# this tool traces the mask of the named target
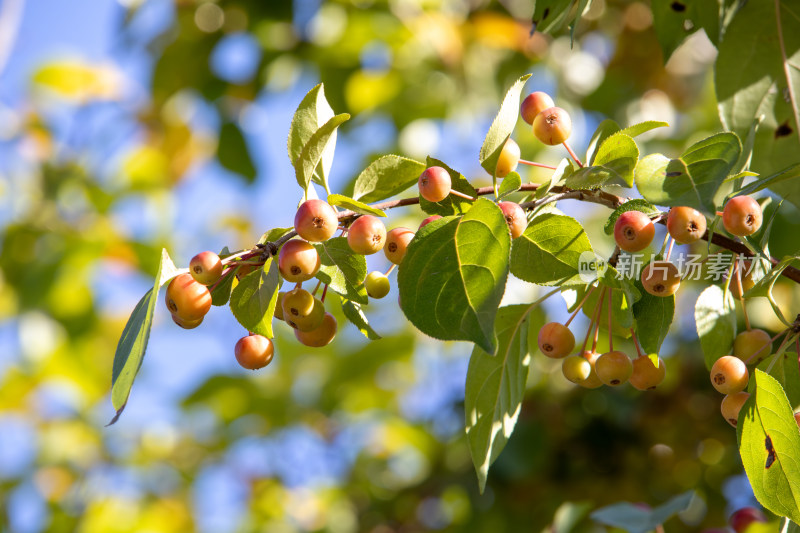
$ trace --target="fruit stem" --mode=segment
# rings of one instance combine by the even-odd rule
[[[592,352],[595,352],[599,338],[600,320],[600,316],[602,308],[603,303],[605,298],[605,291],[601,291],[601,295],[596,308],[596,320],[594,334],[592,349]]]
[[[565,148],[569,154],[580,168],[583,168],[583,164],[575,153],[570,146],[567,141],[565,141],[562,143]]]
[[[667,261],[669,261],[675,241],[674,239],[670,239],[669,244],[667,248],[665,259]],[[669,232],[668,235],[667,233],[669,239]]]
[[[635,332],[633,328],[629,328],[632,335],[632,339],[633,341],[639,357],[644,357],[645,355],[642,350]]]
[[[471,201],[476,201],[478,197],[472,197],[459,191],[451,189],[450,194]]]
[[[556,170],[558,168],[557,167],[540,163],[530,161],[522,159],[520,159],[519,162],[521,164],[537,167],[544,168],[552,170]]]
[[[782,335],[786,334],[788,338],[789,328],[778,333],[762,346],[747,359],[744,361],[746,365],[757,355],[763,351],[767,346],[772,346],[776,339]],[[784,341],[785,343],[785,338]]]
[[[226,268],[222,273],[217,281],[210,286],[208,288],[209,292],[213,291],[224,279],[224,278],[230,274],[234,271],[236,267],[232,266],[233,267]]]
[[[311,292],[312,296],[315,296],[322,282],[319,280],[315,287]]]
[[[592,286],[587,292],[575,310],[569,318],[564,324],[567,328],[573,320],[581,309],[590,295],[597,289],[597,286]]]
[[[251,249],[247,250],[244,250],[228,256],[221,260],[221,262],[224,266],[228,264],[236,259],[250,254],[255,255],[258,253],[257,249]]]
[[[320,300],[320,301],[324,303],[327,292],[329,285],[325,283],[324,287]]]
[[[386,276],[388,277],[393,271],[396,267],[397,265],[393,263],[386,272],[385,275]]]
[[[610,287],[608,290],[608,320],[609,342],[609,351],[613,351],[613,345],[612,322],[612,290]]]
[[[723,212],[719,211],[716,211],[716,216],[722,217],[723,216]]]
[[[742,265],[737,265],[739,266],[735,269],[738,283],[737,290],[742,309],[747,332],[751,330],[751,326],[746,306],[746,302],[743,296],[742,278],[741,273]],[[735,261],[737,264],[740,260],[739,253],[735,257]]]

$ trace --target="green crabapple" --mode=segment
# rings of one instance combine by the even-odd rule
[[[311,293],[301,288],[295,288],[286,292],[281,301],[282,312],[284,319],[295,317],[304,317],[309,315],[313,311],[315,297]]]
[[[380,299],[384,297],[389,293],[391,285],[387,276],[382,273],[377,271],[373,271],[368,274],[365,280],[365,286],[367,293],[371,298]]]
[[[312,199],[304,202],[298,209],[295,215],[294,222],[294,226],[295,230],[300,237],[310,242],[321,242],[330,239],[334,234],[338,227],[338,218],[335,210],[331,205],[324,201],[319,199]]]
[[[655,228],[651,219],[642,212],[633,210],[624,212],[618,217],[614,227],[614,235],[615,241],[621,250],[628,252],[638,252],[649,246],[652,241],[655,234]]]
[[[285,321],[288,325],[296,330],[307,332],[318,328],[322,323],[325,312],[325,307],[321,300],[314,298],[311,311],[307,315],[291,316],[284,313]]]
[[[592,366],[590,362],[579,354],[574,354],[565,358],[562,363],[562,372],[565,378],[571,382],[577,384],[579,384],[587,380],[590,376],[592,372]]]

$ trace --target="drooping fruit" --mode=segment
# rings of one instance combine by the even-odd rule
[[[528,95],[522,102],[520,108],[520,112],[521,116],[526,123],[532,125],[537,115],[544,110],[555,106],[553,99],[545,92],[537,91]]]
[[[325,313],[322,323],[316,328],[310,331],[306,332],[298,330],[294,331],[296,339],[305,346],[314,347],[321,347],[330,343],[336,335],[337,329],[337,323],[334,317],[329,313]]]
[[[666,368],[662,359],[658,357],[658,368],[653,362],[649,356],[643,355],[633,360],[633,371],[629,379],[630,383],[638,390],[652,390],[662,383],[666,375]]]
[[[543,143],[549,145],[555,145],[560,144],[567,140],[571,133],[572,125],[570,116],[564,109],[557,107],[550,107],[540,112],[535,118],[533,124],[533,131],[536,137]]]
[[[740,359],[733,356],[722,356],[712,366],[710,377],[712,384],[717,391],[723,394],[732,394],[744,390],[748,384],[749,378],[749,374],[746,364]]]
[[[645,290],[649,293],[656,296],[666,297],[676,293],[680,285],[681,277],[678,268],[672,263],[668,261],[654,261],[643,267],[641,275],[641,281]]]
[[[633,210],[624,212],[618,217],[614,227],[614,235],[616,243],[622,250],[633,253],[641,251],[649,246],[652,241],[655,234],[655,228],[650,218],[642,212]]]
[[[495,170],[496,177],[503,178],[516,169],[519,162],[521,153],[518,145],[513,139],[509,137],[503,147],[499,156]]]
[[[411,229],[401,227],[391,229],[387,234],[384,249],[384,253],[388,260],[394,264],[400,265],[405,255],[408,245],[416,234]]]
[[[214,283],[220,278],[223,271],[223,265],[219,257],[216,253],[209,251],[205,251],[196,255],[190,260],[189,269],[191,275],[197,282],[206,285],[210,285]]]
[[[528,222],[526,214],[520,205],[514,202],[506,201],[502,201],[498,203],[498,205],[502,211],[509,229],[512,239],[515,239],[521,235],[527,227]]]
[[[687,206],[672,207],[667,218],[667,228],[669,233],[676,242],[680,244],[688,244],[699,240],[705,233],[707,225],[706,219],[704,215],[695,209]]]
[[[207,287],[199,283],[188,273],[183,273],[172,279],[167,288],[165,298],[166,304],[171,313],[186,322],[190,323],[202,318],[207,314],[211,307],[211,296]]]
[[[744,361],[749,361],[754,354],[758,353],[758,358],[753,364],[766,357],[772,353],[771,344],[772,343],[770,335],[766,331],[759,329],[752,329],[741,332],[737,335],[734,341],[733,350],[733,355]]]
[[[254,370],[262,368],[266,366],[271,362],[274,352],[274,347],[271,340],[261,335],[253,334],[241,338],[236,344],[234,349],[236,360],[244,368]]]
[[[449,195],[452,184],[450,175],[444,167],[432,166],[423,171],[418,180],[418,187],[421,196],[427,200],[435,203],[441,201]]]
[[[599,356],[595,363],[595,370],[599,378],[604,384],[612,386],[618,386],[623,384],[628,381],[633,371],[633,365],[629,357],[623,352],[617,350],[605,353]]]
[[[382,273],[377,271],[373,271],[368,274],[365,282],[365,286],[367,293],[371,298],[380,299],[384,297],[389,293],[391,286],[390,282],[387,276]]]
[[[314,246],[303,240],[297,239],[293,239],[286,242],[281,248],[279,254],[279,270],[284,279],[290,282],[296,283],[305,281],[314,277],[319,270],[321,263],[320,257]]]
[[[304,202],[298,209],[295,215],[294,222],[294,228],[298,235],[305,240],[311,242],[321,242],[330,239],[334,234],[338,227],[338,218],[335,210],[331,205],[324,201],[319,199],[312,199]]]
[[[551,358],[562,358],[567,356],[574,349],[575,343],[574,336],[567,326],[557,322],[553,322],[543,325],[538,334],[538,345],[543,354]]]
[[[721,413],[723,417],[731,426],[736,427],[737,425],[739,414],[742,407],[749,397],[749,393],[742,391],[740,391],[735,393],[729,394],[724,397],[721,403]]]
[[[353,222],[348,229],[347,240],[350,247],[354,252],[364,255],[370,255],[375,253],[382,249],[386,240],[387,234],[385,226],[379,218],[371,215],[362,215]]]
[[[761,227],[763,215],[762,209],[756,200],[748,196],[737,196],[728,200],[724,208],[722,218],[723,224],[726,230],[733,235],[740,236],[746,236],[754,234]]]

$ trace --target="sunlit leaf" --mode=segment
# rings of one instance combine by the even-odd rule
[[[110,423],[115,423],[124,409],[132,386],[143,360],[147,346],[160,287],[178,272],[166,251],[162,250],[161,260],[156,274],[153,288],[148,291],[137,304],[124,329],[116,349],[112,373],[112,385],[111,394],[112,404],[116,410],[116,414]]]
[[[484,169],[491,175],[495,175],[497,163],[502,149],[513,130],[519,117],[520,97],[525,83],[532,75],[526,74],[518,79],[507,92],[500,109],[489,129],[482,145],[479,155],[479,160]]]
[[[263,268],[257,269],[242,278],[232,292],[230,298],[230,306],[232,313],[239,323],[249,331],[269,338],[273,337],[272,323],[279,289],[282,283],[276,258],[271,257],[264,263]]]
[[[616,208],[608,218],[604,227],[604,232],[608,235],[612,235],[614,232],[614,227],[619,216],[623,213],[629,211],[639,211],[651,217],[660,214],[660,210],[647,201],[642,199],[634,199],[626,202]]]
[[[363,284],[367,274],[367,267],[365,257],[354,252],[350,247],[345,237],[336,237],[315,245],[321,258],[321,267],[316,276],[317,279],[328,285],[330,289],[347,299],[363,304],[367,304],[369,300]]]
[[[760,370],[754,372],[755,386],[750,389],[750,397],[742,408],[737,427],[737,435],[740,453],[744,467],[756,498],[767,509],[780,516],[786,516],[796,522],[800,521],[800,434],[790,405],[778,381]]]
[[[466,340],[474,342],[488,352],[495,352],[494,323],[498,307],[504,291],[508,272],[508,258],[510,238],[502,212],[496,204],[484,198],[479,198],[471,209],[461,218],[446,217],[432,222],[420,229],[410,244],[398,273],[398,284],[402,309],[408,319],[424,333],[441,340]]]
[[[361,305],[350,300],[342,299],[342,311],[346,318],[369,340],[377,340],[382,338],[371,326],[361,307]]]
[[[733,297],[729,293],[725,295],[721,287],[710,285],[699,296],[695,306],[695,318],[697,331],[705,361],[706,367],[710,369],[714,362],[720,357],[730,354],[734,338],[736,334],[736,315]]]
[[[331,205],[335,206],[339,206],[357,213],[367,215],[372,215],[380,217],[385,217],[387,216],[385,212],[379,209],[374,208],[364,203],[340,194],[329,194],[326,201]]]
[[[314,174],[328,145],[339,126],[350,118],[349,114],[343,113],[333,117],[312,134],[301,153],[294,162],[295,174],[298,183],[304,191],[308,189],[315,176]],[[328,187],[327,178],[319,180],[319,183],[328,191]]]
[[[420,175],[426,168],[426,164],[410,159],[395,155],[386,155],[374,161],[357,177],[354,188],[353,197],[363,202],[373,202],[383,200],[406,190],[417,183]]]

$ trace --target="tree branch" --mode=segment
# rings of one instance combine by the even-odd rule
[[[526,202],[519,205],[525,209],[532,209],[555,201],[571,199],[603,205],[611,209],[615,209],[627,201],[628,199],[598,189],[590,190],[575,190],[561,186],[554,186],[550,191],[553,195],[537,200]],[[710,234],[707,230],[702,239],[727,250],[749,257],[753,257],[753,253],[742,243],[718,233]],[[419,204],[419,197],[412,197],[396,200],[385,201],[370,205],[371,207],[382,210],[386,210],[404,206]],[[783,276],[795,282],[800,284],[800,269],[790,266],[781,272]],[[476,189],[476,195],[481,196],[494,194],[494,188],[489,186]],[[523,184],[519,190],[525,192],[536,192],[539,188],[540,184]],[[340,220],[359,216],[359,214],[352,211],[344,211],[337,214]],[[296,232],[291,232],[280,239],[280,244],[294,236]],[[666,217],[662,216],[653,220],[666,226]],[[777,259],[770,257],[770,261],[774,265],[778,263]]]

